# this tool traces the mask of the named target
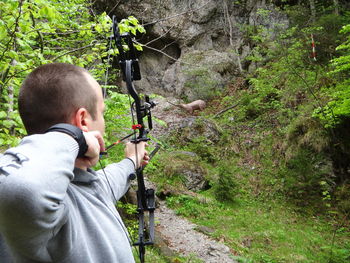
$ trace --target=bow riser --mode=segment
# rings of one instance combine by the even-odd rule
[[[136,91],[132,83],[133,80],[132,75],[133,69],[132,64],[133,64],[131,60],[126,60],[125,63],[125,80],[127,87],[129,93],[133,99],[134,99],[137,122],[139,126],[139,135],[137,139],[136,143],[139,141],[146,141],[150,140],[147,137],[148,131],[145,127],[143,122],[143,118],[145,117],[147,112],[146,111],[145,106],[141,105],[141,100]]]

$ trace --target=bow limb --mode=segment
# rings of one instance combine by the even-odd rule
[[[139,137],[138,135],[137,141],[145,141],[150,140],[146,137],[148,132],[145,128],[143,121],[144,115],[145,117],[144,110],[144,106],[142,106],[141,101],[141,100],[134,87],[132,83],[133,79],[132,75],[133,69],[133,61],[131,60],[126,60],[125,63],[125,79],[128,91],[131,96],[134,100],[135,106],[136,115],[139,132]]]

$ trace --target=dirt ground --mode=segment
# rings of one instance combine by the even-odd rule
[[[229,247],[219,242],[196,230],[198,227],[194,224],[183,218],[176,215],[174,211],[165,206],[165,202],[161,200],[159,207],[155,213],[157,246],[166,254],[176,254],[198,258],[207,263],[233,263],[238,262],[232,259]],[[162,122],[154,122],[154,127],[152,133],[155,137],[160,136],[167,132],[174,125],[181,123],[183,119],[191,116],[180,108],[168,103],[169,99],[157,99],[157,105],[152,112],[153,116]],[[177,100],[169,100],[174,104],[178,104]]]

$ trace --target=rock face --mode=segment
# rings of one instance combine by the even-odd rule
[[[189,142],[196,140],[198,136],[202,136],[207,139],[204,140],[208,145],[217,143],[220,139],[221,133],[219,129],[215,123],[209,120],[203,118],[193,117],[188,117],[183,119],[181,123],[174,123],[171,128],[176,131],[179,136],[178,138],[184,141]]]
[[[213,96],[215,92],[224,88],[226,84],[246,70],[254,69],[257,65],[244,59],[251,54],[253,47],[248,38],[248,27],[255,29],[260,25],[264,26],[269,34],[279,25],[288,23],[285,16],[280,13],[270,4],[266,4],[266,0],[251,0],[239,1],[217,0],[131,0],[127,1],[105,0],[96,0],[95,5],[98,10],[117,15],[118,20],[132,15],[139,19],[140,23],[146,28],[147,34],[138,40],[145,45],[144,50],[140,58],[142,80],[135,83],[135,87],[140,91],[159,94],[168,97],[176,97],[191,101],[198,99],[206,100]]]
[[[172,165],[173,173],[174,174],[182,176],[184,179],[184,184],[187,190],[194,191],[194,192],[206,189],[208,186],[208,182],[205,178],[206,171],[199,165],[195,166],[196,162],[192,162],[191,159],[197,156],[195,153],[191,152],[182,151],[180,152],[172,152],[174,163],[178,162],[182,165]],[[182,159],[187,159],[187,163],[178,161]],[[184,166],[183,164],[188,164]]]

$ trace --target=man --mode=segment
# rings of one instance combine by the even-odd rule
[[[127,144],[125,152],[126,158],[118,163],[107,166],[104,173],[100,171],[94,172],[90,168],[98,162],[100,152],[105,150],[103,136],[105,125],[103,116],[104,105],[101,87],[85,69],[68,64],[55,63],[41,66],[30,73],[22,85],[19,96],[19,111],[28,134],[17,147],[9,149],[0,158],[0,258],[0,262],[25,262],[102,263],[134,262],[127,231],[114,205],[117,199],[124,195],[129,186],[129,175],[138,167],[147,163],[149,158],[145,148],[145,143]]]

